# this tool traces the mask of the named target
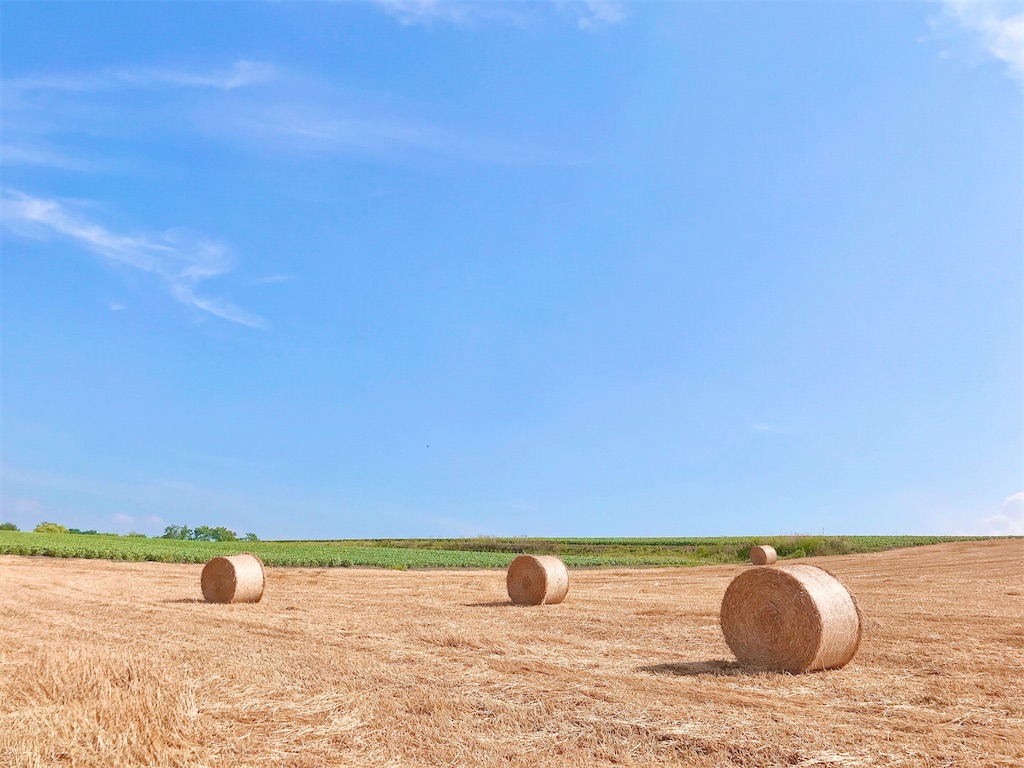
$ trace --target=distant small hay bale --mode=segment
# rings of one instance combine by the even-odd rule
[[[840,581],[824,570],[813,565],[796,564],[771,567],[758,567],[743,572],[732,581],[723,598],[720,617],[722,630],[728,645],[741,663],[760,668],[796,673],[841,668],[853,658],[859,646],[862,630],[861,617],[855,600]]]
[[[755,545],[750,549],[749,556],[751,563],[758,566],[769,565],[776,563],[778,558],[776,551],[771,545]]]
[[[562,602],[568,592],[569,584],[568,572],[562,560],[554,556],[544,556],[520,555],[513,560],[509,567],[506,580],[508,594],[513,603],[524,605],[556,604]]]
[[[203,596],[207,602],[218,603],[255,603],[261,601],[265,583],[265,575],[262,561],[255,555],[247,553],[237,555],[216,557],[207,562],[202,572],[201,581]]]

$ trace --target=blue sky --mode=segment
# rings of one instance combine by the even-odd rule
[[[265,538],[481,535],[711,535],[775,533],[1023,533],[1024,499],[1022,263],[1024,259],[1024,13],[1019,3],[265,3],[4,3],[2,10],[2,518],[29,529],[43,519],[81,528],[158,533],[168,524],[222,525]]]

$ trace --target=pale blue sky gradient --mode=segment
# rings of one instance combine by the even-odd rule
[[[479,535],[712,535],[774,533],[1024,533],[1023,270],[1024,256],[1024,14],[1019,3],[85,3],[5,3],[2,8],[2,518],[28,528],[45,519],[80,528],[158,533],[168,524],[223,525],[264,538]]]

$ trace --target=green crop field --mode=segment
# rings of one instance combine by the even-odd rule
[[[744,562],[752,544],[771,544],[782,559],[868,552],[953,541],[976,540],[984,537],[894,536],[787,536],[675,538],[525,538],[403,539],[313,541],[208,542],[103,534],[65,534],[0,531],[0,554],[185,563],[202,563],[216,555],[254,552],[269,566],[305,566],[324,567],[367,566],[397,569],[418,568],[506,568],[517,553],[556,554],[572,567],[649,566],[680,566]]]

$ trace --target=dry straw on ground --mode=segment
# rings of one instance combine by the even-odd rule
[[[0,765],[4,768],[340,768],[351,766],[503,768],[855,768],[1020,768],[1024,761],[1024,541],[1004,539],[812,559],[837,574],[856,596],[864,615],[865,639],[851,665],[806,676],[763,672],[736,664],[717,621],[722,597],[732,578],[754,566],[734,564],[690,568],[572,569],[573,599],[545,609],[516,608],[508,601],[503,570],[385,570],[365,568],[267,568],[270,582],[260,604],[205,604],[197,589],[203,565],[0,556]]]
[[[841,668],[852,659],[858,648],[861,636],[861,619],[856,603],[843,584],[825,570],[811,565],[797,564],[771,568],[761,567],[740,573],[727,588],[722,604],[720,617],[723,634],[730,648],[741,663],[764,669],[794,672],[802,672]]]
[[[513,560],[508,569],[506,580],[508,594],[513,603],[527,605],[556,604],[562,602],[568,592],[569,584],[568,572],[562,560],[553,556],[520,555]]]
[[[215,557],[206,564],[201,575],[202,594],[207,602],[218,603],[257,603],[262,598],[265,582],[264,568],[261,560],[253,554],[246,553],[238,555]]]
[[[754,565],[760,566],[773,564],[777,562],[777,554],[775,548],[769,545],[755,545],[750,549],[749,558]]]

